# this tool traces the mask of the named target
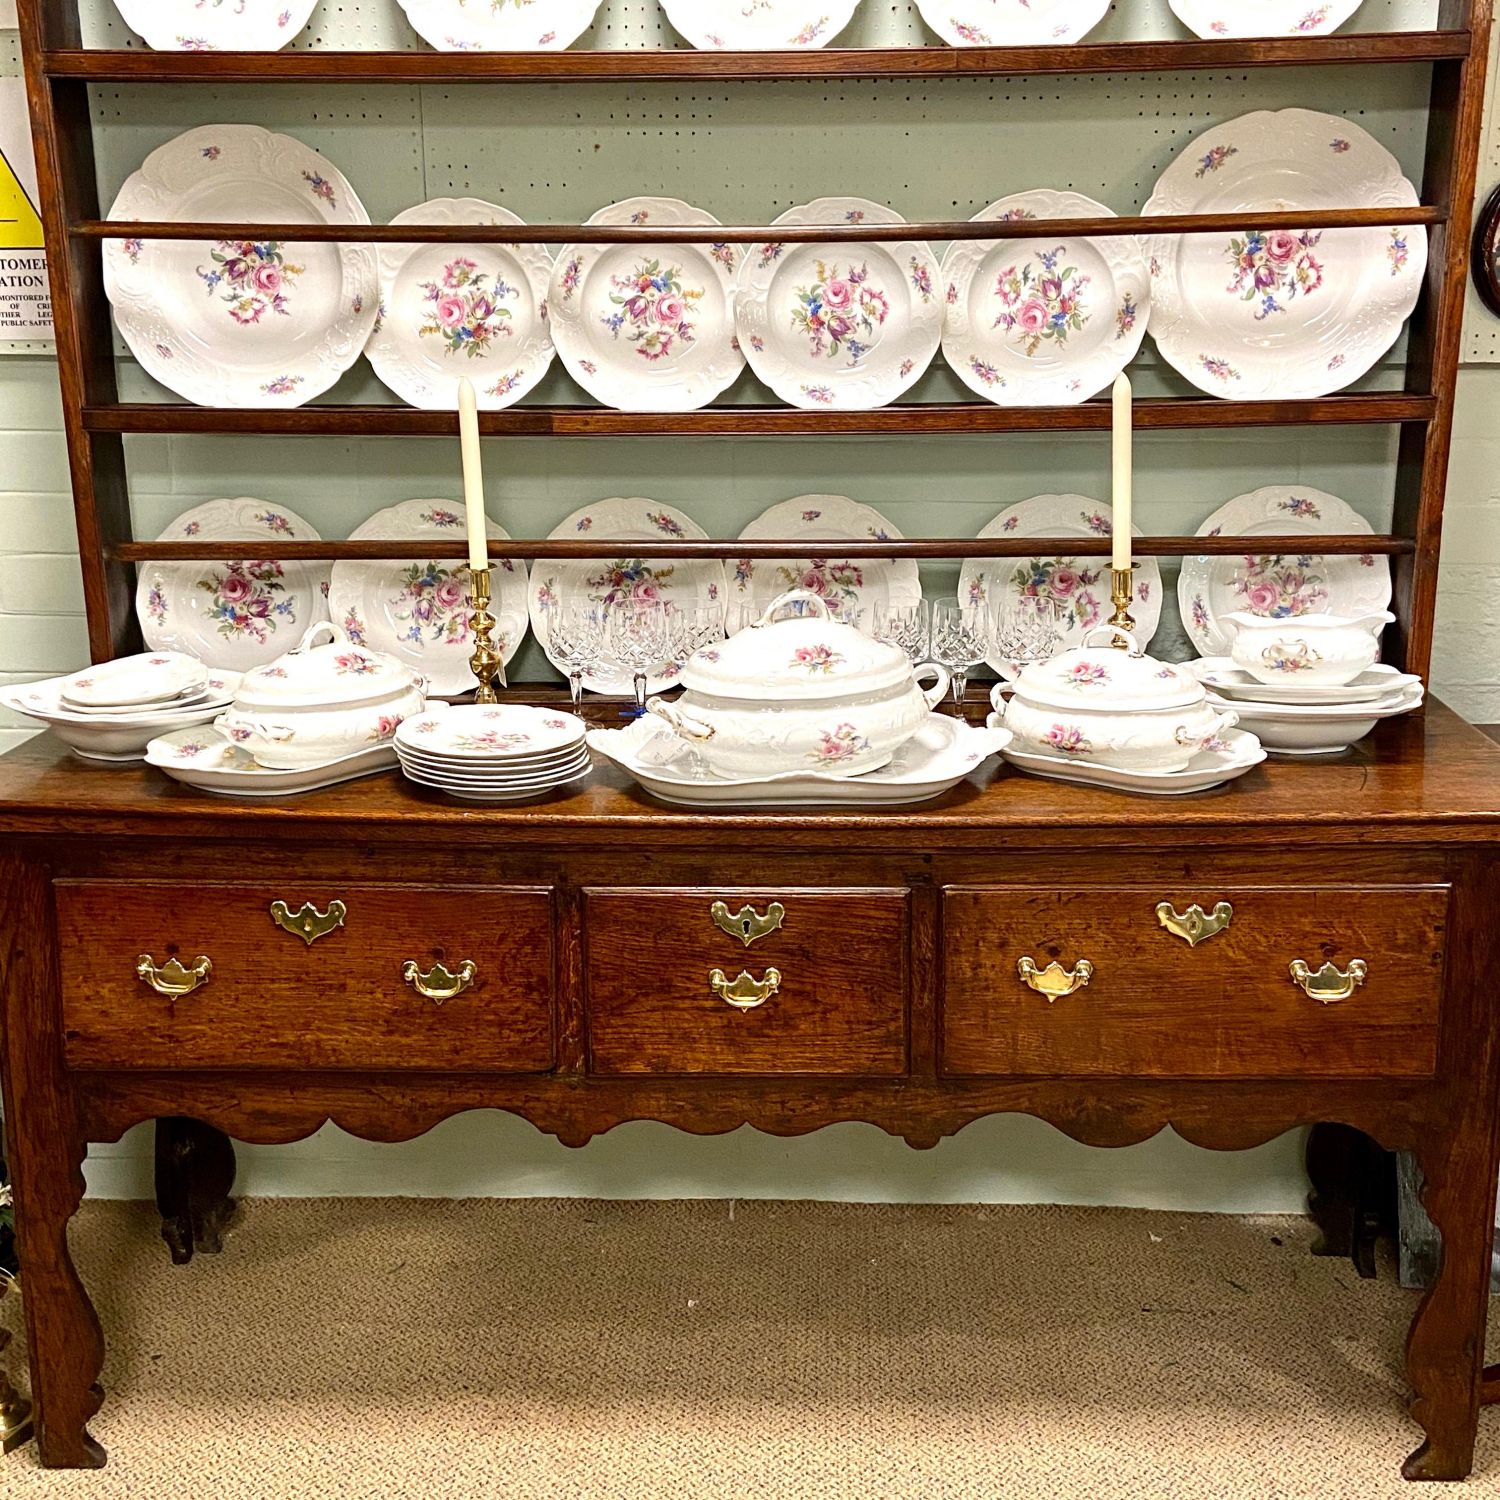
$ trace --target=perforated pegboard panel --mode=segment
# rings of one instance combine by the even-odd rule
[[[1488,98],[1483,129],[1483,140],[1477,171],[1477,189],[1476,210],[1483,205],[1491,192],[1500,182],[1500,118],[1496,112],[1497,88],[1497,65],[1500,61],[1500,28],[1492,33],[1488,85]],[[1471,275],[1468,280],[1464,329],[1463,356],[1465,362],[1491,364],[1500,363],[1500,319],[1479,300]]]

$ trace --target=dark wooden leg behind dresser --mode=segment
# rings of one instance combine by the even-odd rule
[[[63,1056],[63,1029],[55,1014],[58,1003],[55,935],[47,873],[34,864],[0,861],[0,886],[8,895],[0,907],[0,958],[7,1037],[4,1079],[8,1139],[37,1439],[42,1462],[50,1467],[102,1467],[106,1454],[86,1430],[103,1399],[98,1380],[105,1352],[102,1332],[92,1304],[74,1266],[68,1245],[68,1225],[85,1192],[82,1165],[86,1149]]]
[[[234,1210],[232,1191],[236,1170],[234,1149],[228,1135],[191,1118],[171,1117],[156,1121],[155,1152],[155,1184],[158,1209],[162,1220],[162,1233],[175,1264],[187,1264],[196,1251],[212,1254],[221,1251],[223,1232]]]

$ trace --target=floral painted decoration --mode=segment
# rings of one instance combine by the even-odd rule
[[[807,759],[820,766],[838,765],[856,758],[870,750],[870,743],[868,738],[860,734],[853,725],[845,722],[830,730],[820,731],[818,745],[807,754]]]
[[[290,317],[291,309],[288,294],[295,279],[304,273],[305,267],[287,262],[281,242],[220,241],[211,250],[211,265],[197,267],[197,273],[211,295],[217,294],[229,310],[229,316],[240,325],[259,324],[267,312]]]
[[[665,358],[678,344],[689,345],[696,341],[691,315],[695,305],[704,295],[704,289],[685,285],[679,266],[665,266],[658,257],[644,261],[630,274],[612,276],[610,301],[617,311],[601,316],[601,320],[617,339],[623,330],[638,355],[651,363]],[[568,278],[564,275],[565,295]]]
[[[1287,310],[1287,305],[1299,295],[1306,297],[1316,293],[1324,283],[1324,265],[1313,252],[1321,241],[1322,231],[1305,230],[1300,233],[1279,229],[1266,231],[1251,230],[1243,237],[1231,237],[1226,253],[1235,274],[1226,289],[1248,303],[1257,304],[1254,316],[1257,322]]]
[[[1254,556],[1246,555],[1233,583],[1234,590],[1249,611],[1256,615],[1268,618],[1288,618],[1326,609],[1329,597],[1326,580],[1317,570],[1322,558],[1307,555],[1291,558],[1278,555]]]
[[[1091,279],[1072,266],[1062,264],[1067,246],[1059,246],[1052,250],[1040,252],[1036,259],[1005,268],[999,274],[994,294],[1001,305],[992,327],[1004,329],[1026,357],[1034,356],[1045,342],[1065,348],[1070,334],[1082,331],[1092,314],[1084,308],[1082,294]]]
[[[461,255],[448,262],[438,279],[421,283],[427,314],[418,329],[419,336],[440,338],[449,354],[464,353],[469,359],[487,354],[497,338],[513,335],[512,311],[501,304],[519,293],[500,278],[491,279],[470,257]]]
[[[819,260],[815,263],[816,279],[807,285],[796,288],[796,302],[789,312],[792,329],[806,335],[813,358],[847,356],[852,367],[870,350],[879,331],[889,315],[890,303],[884,292],[870,283],[868,264],[851,265],[841,274],[837,265]]]

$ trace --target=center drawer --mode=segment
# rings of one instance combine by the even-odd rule
[[[56,888],[67,1062],[78,1068],[206,1068],[451,1069],[471,1071],[540,1072],[553,1067],[553,903],[550,889],[323,885],[289,880],[273,887],[63,881]]]
[[[1378,887],[1034,888],[950,887],[943,892],[943,1071],[954,1075],[1221,1077],[1432,1077],[1435,1067],[1449,889],[1435,885]]]
[[[585,891],[585,988],[591,1069],[600,1074],[900,1075],[907,1067],[908,894],[902,889],[764,890],[610,888]]]

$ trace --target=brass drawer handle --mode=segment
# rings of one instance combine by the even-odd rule
[[[722,969],[714,968],[709,975],[709,982],[715,993],[728,1004],[743,1011],[762,1006],[779,988],[782,976],[777,968],[768,966],[762,979],[757,980],[747,971],[743,971],[731,983]]]
[[[403,965],[402,976],[420,994],[440,1006],[468,989],[476,977],[477,967],[474,961],[466,960],[461,963],[456,973],[448,970],[442,963],[436,963],[431,970],[424,973],[415,960],[409,960]]]
[[[185,966],[176,958],[169,959],[165,964],[157,966],[149,953],[138,957],[135,971],[138,977],[158,993],[173,998],[188,995],[206,983],[212,972],[213,966],[209,957],[201,954],[190,968]]]
[[[785,909],[781,902],[770,902],[763,916],[756,913],[753,907],[747,904],[736,913],[731,913],[726,903],[717,900],[711,907],[711,919],[720,930],[733,937],[740,939],[746,947],[781,927],[785,914]]]
[[[1170,902],[1164,901],[1155,906],[1156,915],[1162,927],[1194,947],[1223,931],[1229,926],[1233,915],[1231,903],[1219,901],[1211,913],[1206,913],[1200,905],[1194,903],[1183,913],[1178,913]]]
[[[1351,959],[1347,970],[1340,971],[1332,962],[1327,962],[1315,972],[1301,959],[1293,960],[1289,967],[1291,978],[1308,996],[1324,1004],[1329,1004],[1349,999],[1357,988],[1365,983],[1369,967],[1362,958]]]
[[[343,925],[347,910],[346,904],[340,900],[332,901],[327,911],[320,914],[312,903],[305,903],[296,913],[291,910],[286,902],[277,899],[270,906],[271,919],[277,927],[303,939],[308,946]]]
[[[1059,998],[1070,995],[1088,984],[1094,972],[1094,965],[1086,958],[1078,960],[1071,970],[1065,970],[1056,960],[1040,971],[1030,956],[1024,956],[1018,960],[1017,968],[1020,979],[1035,991],[1044,995],[1050,1004]]]

